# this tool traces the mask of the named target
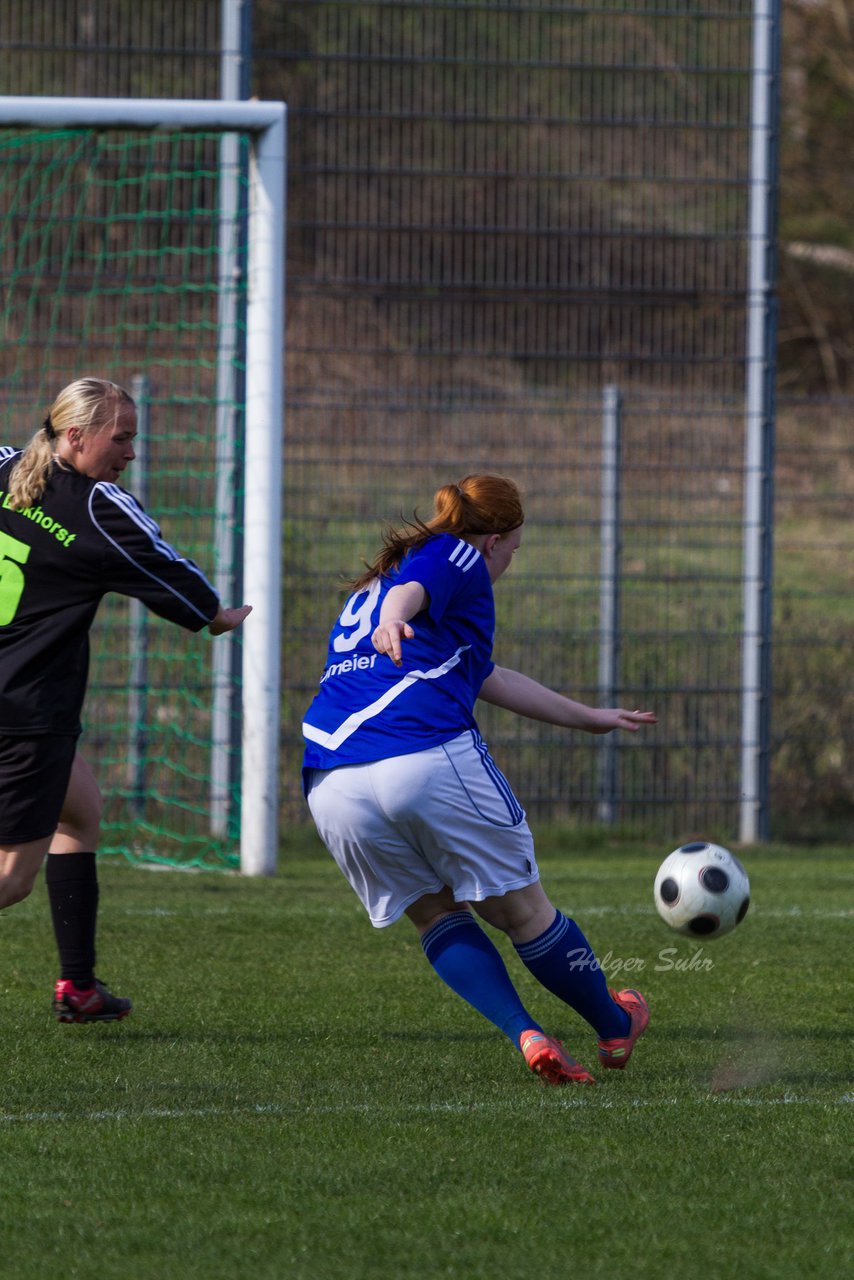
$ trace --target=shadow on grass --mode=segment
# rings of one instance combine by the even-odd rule
[[[727,1040],[760,1043],[770,1041],[803,1041],[850,1042],[852,1038],[852,1028],[824,1028],[816,1029],[774,1028],[772,1032],[766,1029],[732,1025],[716,1027],[676,1026],[671,1025],[663,1028],[654,1027],[655,1039],[666,1041],[699,1041],[722,1042]],[[651,1023],[650,1036],[653,1030]]]
[[[126,1026],[114,1032],[130,1043],[219,1045],[223,1044],[292,1045],[305,1036],[305,1027],[284,1026],[258,1031],[223,1028],[214,1028],[201,1032],[184,1028],[149,1030]],[[485,1044],[497,1042],[495,1032],[472,1033],[383,1030],[374,1034],[313,1026],[311,1032],[311,1040],[318,1043],[333,1043],[343,1050],[349,1045],[356,1045],[362,1050],[380,1046],[390,1041],[417,1044]],[[68,1027],[72,1035],[92,1033],[93,1026]],[[103,1032],[104,1028],[100,1026],[95,1034]]]

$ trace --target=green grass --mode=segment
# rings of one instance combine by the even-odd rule
[[[614,981],[639,985],[651,1001],[652,1023],[627,1072],[602,1074],[596,1089],[547,1089],[528,1073],[507,1042],[446,989],[431,972],[407,923],[376,933],[325,856],[301,839],[272,881],[247,881],[228,874],[153,873],[109,861],[103,866],[100,970],[109,983],[137,1001],[132,1019],[115,1026],[59,1027],[46,1014],[54,963],[44,888],[0,917],[4,962],[0,1001],[5,1067],[0,1117],[0,1277],[27,1280],[57,1275],[105,1280],[228,1280],[532,1277],[818,1277],[851,1269],[851,1198],[844,1170],[851,1144],[851,1027],[843,976],[850,949],[851,866],[846,850],[774,848],[745,853],[755,904],[738,932],[703,949],[667,931],[651,907],[651,883],[662,850],[598,836],[586,850],[545,837],[540,844],[543,880],[554,901],[580,920]],[[501,937],[497,938],[531,1010],[591,1067],[595,1042],[590,1029],[532,981]]]

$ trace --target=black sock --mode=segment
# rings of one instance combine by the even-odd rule
[[[95,936],[99,894],[95,853],[90,851],[66,854],[48,854],[45,877],[61,968],[61,978],[72,981],[77,988],[92,988],[94,982],[95,950]]]

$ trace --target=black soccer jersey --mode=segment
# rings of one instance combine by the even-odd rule
[[[0,446],[0,733],[27,735],[78,732],[88,676],[89,650],[88,634],[102,596],[111,591],[139,599],[156,614],[191,631],[200,631],[217,613],[220,599],[199,568],[162,539],[159,529],[131,494],[114,483],[95,481],[55,461],[40,503],[19,512],[8,506],[8,479],[21,451]]]

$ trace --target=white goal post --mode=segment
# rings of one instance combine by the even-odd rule
[[[246,343],[245,507],[243,545],[243,596],[254,608],[242,629],[242,727],[240,868],[247,875],[273,874],[277,855],[279,794],[278,761],[280,694],[282,483],[286,106],[281,102],[35,97],[0,97],[0,127],[115,130],[241,133],[250,139]]]

